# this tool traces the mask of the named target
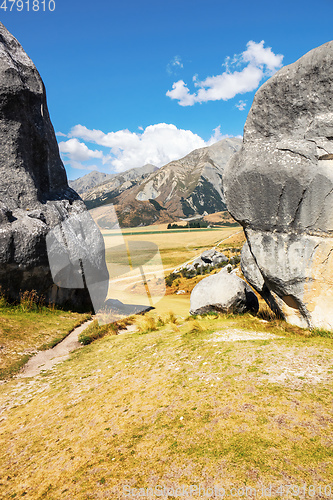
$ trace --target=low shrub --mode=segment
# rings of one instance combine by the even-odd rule
[[[87,345],[98,339],[99,339],[107,335],[117,335],[118,329],[119,331],[119,326],[115,323],[111,323],[103,325],[99,325],[98,321],[94,320],[78,337],[79,342],[83,345]]]
[[[165,277],[165,280],[166,286],[171,287],[173,283],[176,279],[181,277],[182,276],[178,273],[172,273]]]

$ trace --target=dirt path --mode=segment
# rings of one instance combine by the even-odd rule
[[[22,372],[16,376],[20,378],[34,377],[41,373],[41,371],[46,371],[51,369],[56,364],[66,360],[71,352],[82,347],[82,346],[78,340],[79,335],[91,324],[94,318],[92,318],[73,330],[73,331],[58,344],[54,347],[45,351],[41,351],[30,359],[24,366]],[[125,333],[133,333],[137,329],[136,325],[129,325],[126,329],[118,331],[118,334]]]
[[[63,361],[69,357],[69,353],[81,347],[82,347],[78,340],[78,336],[90,325],[93,320],[92,318],[76,328],[58,344],[54,347],[45,351],[41,351],[29,360],[24,367],[22,372],[18,376],[18,378],[25,377],[33,377],[37,375],[42,371],[51,369],[55,364]]]

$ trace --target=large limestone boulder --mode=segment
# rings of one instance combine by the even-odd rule
[[[82,309],[91,308],[93,302],[96,310],[103,303],[107,292],[108,274],[105,262],[103,238],[76,192],[69,188],[66,175],[47,108],[45,89],[38,71],[19,43],[0,22],[0,285],[3,292],[11,299],[19,299],[20,293],[26,290],[35,290],[49,302]],[[93,301],[88,289],[94,293]]]
[[[241,151],[235,154],[225,170],[224,185],[228,210],[243,226],[247,241],[242,257],[242,270],[249,283],[262,294],[271,307],[292,323],[306,327],[319,327],[333,329],[333,67],[333,42],[329,42],[309,52],[296,62],[283,68],[262,86],[256,94],[244,128],[244,139]]]
[[[212,311],[240,313],[244,313],[248,311],[257,312],[259,307],[258,300],[255,294],[247,283],[233,273],[229,272],[226,268],[216,274],[211,275],[199,282],[194,288],[191,294],[190,301],[190,314],[202,314]]]

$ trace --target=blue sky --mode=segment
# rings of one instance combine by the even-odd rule
[[[290,64],[310,50],[332,39],[333,0],[270,2],[266,1],[184,0],[151,0],[121,1],[55,0],[55,11],[43,13],[40,1],[40,12],[26,11],[18,12],[16,3],[10,13],[11,2],[7,2],[8,10],[0,9],[0,20],[19,41],[37,66],[46,86],[50,114],[56,132],[63,134],[57,136],[62,156],[70,179],[74,179],[94,169],[112,173],[149,163],[160,166],[225,136],[241,135],[256,89],[282,65]]]

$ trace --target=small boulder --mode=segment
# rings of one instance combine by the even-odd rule
[[[191,294],[190,303],[190,314],[203,314],[213,310],[223,312],[244,313],[248,311],[256,313],[259,308],[258,300],[255,294],[247,283],[233,273],[229,273],[225,268],[218,273],[207,277],[202,280],[196,285]]]
[[[209,264],[216,265],[221,262],[228,262],[228,258],[225,255],[218,251],[214,248],[212,248],[212,249],[204,251],[199,258],[204,262]]]
[[[174,272],[179,272],[182,270],[189,272],[201,273],[200,272],[208,267],[217,267],[224,263],[225,265],[229,260],[224,254],[218,251],[214,248],[204,251],[200,256],[195,258],[192,262],[181,267],[176,269]]]

